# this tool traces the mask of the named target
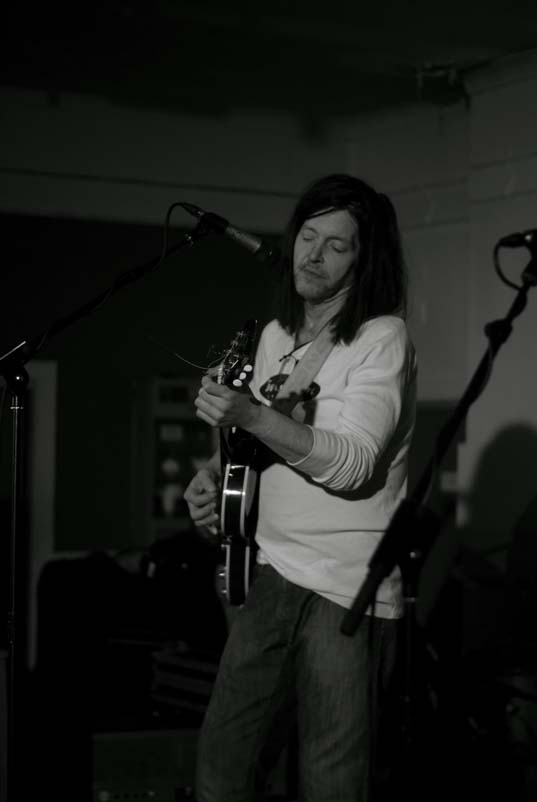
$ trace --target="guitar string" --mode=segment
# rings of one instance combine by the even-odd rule
[[[200,365],[191,361],[190,361],[159,341],[151,335],[145,334],[145,338],[157,345],[170,355],[191,366],[206,372],[220,362],[220,358],[219,357],[215,359],[207,365]]]

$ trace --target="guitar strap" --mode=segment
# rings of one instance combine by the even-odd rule
[[[304,391],[307,390],[334,346],[332,327],[326,324],[310,344],[307,350],[281,387],[272,404],[277,410],[289,416],[294,411],[293,417],[300,422],[305,418],[305,412],[303,404],[295,410],[296,405],[302,400]]]

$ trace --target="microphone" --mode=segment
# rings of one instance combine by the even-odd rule
[[[271,263],[277,262],[280,257],[279,249],[270,245],[260,238],[231,225],[228,220],[214,213],[205,211],[193,204],[187,203],[181,203],[182,207],[202,223],[220,233],[244,247],[254,255],[262,262]]]
[[[505,236],[498,241],[496,248],[503,247],[515,248],[522,247],[527,247],[531,253],[531,257],[529,262],[522,274],[524,286],[537,286],[537,229],[530,229],[524,232],[518,232]],[[502,275],[498,267],[497,269],[504,281],[506,280]],[[511,286],[516,287],[516,285],[511,284]]]
[[[498,245],[504,247],[514,248],[521,247],[527,247],[532,250],[537,248],[537,229],[531,229],[524,232],[515,233],[505,236],[499,240]]]

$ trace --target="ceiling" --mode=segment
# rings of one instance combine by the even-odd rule
[[[94,93],[123,104],[216,115],[247,109],[293,112],[312,122],[339,115],[354,114],[416,100],[428,103],[449,104],[465,98],[465,77],[476,68],[537,47],[537,2],[488,0],[450,0],[449,4],[426,0],[411,2],[330,0],[271,0],[270,4],[248,0],[116,0],[62,3],[52,1],[31,6],[13,3],[0,35],[0,85],[44,90],[53,99],[66,92]]]

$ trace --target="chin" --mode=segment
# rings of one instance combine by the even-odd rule
[[[317,292],[313,291],[309,288],[299,286],[297,289],[297,293],[303,300],[311,302],[316,302],[321,301],[324,297],[322,293]]]
[[[295,283],[296,290],[299,295],[306,300],[322,300],[326,295],[324,288],[313,282],[301,279],[298,279]]]

